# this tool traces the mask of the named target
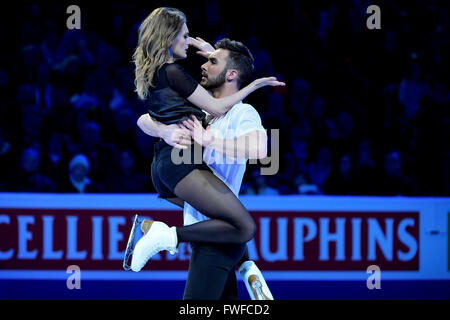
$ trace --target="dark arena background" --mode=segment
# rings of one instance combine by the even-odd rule
[[[162,251],[139,273],[122,270],[122,259],[135,213],[174,225],[182,225],[182,210],[157,197],[149,174],[155,139],[141,132],[135,121],[149,109],[134,91],[134,66],[131,60],[137,41],[138,24],[154,9],[161,6],[175,7],[186,13],[190,35],[213,43],[225,37],[244,42],[255,56],[255,77],[274,76],[286,83],[286,87],[265,87],[244,99],[257,109],[270,136],[268,162],[248,163],[240,198],[257,223],[258,231],[249,244],[250,258],[259,265],[276,300],[448,300],[450,296],[449,228],[450,218],[450,86],[449,6],[447,1],[254,1],[128,1],[11,2],[1,10],[0,93],[0,300],[44,299],[133,300],[182,300],[191,248],[183,243],[175,256]],[[88,159],[90,187],[80,194],[69,182],[69,165],[76,154],[83,154]],[[206,61],[191,48],[180,64],[200,81],[200,66]],[[250,299],[243,282],[238,280],[240,300]],[[276,174],[260,175],[264,167],[274,168]],[[74,12],[79,12],[79,27],[74,22]],[[74,4],[80,11],[67,11]]]

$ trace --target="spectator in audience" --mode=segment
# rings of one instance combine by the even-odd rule
[[[273,92],[267,95],[267,109],[262,114],[262,120],[266,123],[269,128],[277,129],[285,127],[287,123],[287,116],[284,110],[284,105],[283,96],[279,93]]]
[[[375,163],[372,157],[372,152],[370,142],[366,139],[361,142],[357,150],[356,163],[355,169],[357,178],[359,191],[358,193],[362,195],[369,195],[373,193],[373,187],[372,183],[375,179]]]
[[[325,100],[321,96],[315,95],[311,100],[310,104],[309,104],[307,113],[310,127],[311,129],[311,140],[310,140],[313,145],[321,145],[325,143],[326,139],[326,134],[324,119],[326,112]]]
[[[90,179],[88,176],[90,169],[90,163],[87,157],[83,154],[76,154],[71,160],[68,167],[68,175],[65,181],[60,187],[60,192],[67,193],[93,193],[102,191],[102,188]]]
[[[294,182],[297,188],[298,195],[299,194],[304,195],[316,195],[321,193],[321,191],[317,185],[313,183],[311,183],[310,179],[304,174],[300,174],[295,177],[295,178]]]
[[[129,149],[125,149],[120,152],[120,170],[113,180],[113,185],[105,190],[109,192],[130,193],[141,193],[146,191],[146,175],[137,172],[135,164],[135,156],[134,152]]]
[[[254,185],[255,193],[258,195],[279,195],[279,191],[277,190],[276,186],[271,186],[273,185],[269,182],[270,180],[269,176],[259,174],[256,176],[255,183],[255,187]]]
[[[428,90],[427,84],[423,81],[423,74],[421,69],[421,65],[416,61],[411,63],[409,72],[408,76],[403,77],[400,83],[398,91],[398,98],[400,102],[404,107],[403,118],[408,121],[410,121],[414,119],[420,107],[420,100],[427,94]]]
[[[251,35],[246,42],[249,49],[252,53],[254,58],[254,77],[257,78],[266,76],[268,74],[275,74],[274,69],[270,52],[266,49],[261,46],[260,40],[257,35]]]
[[[312,184],[316,185],[321,191],[327,178],[331,172],[331,155],[328,147],[324,146],[320,148],[317,154],[316,161],[308,164],[307,168],[307,172]]]
[[[412,196],[417,195],[417,187],[415,181],[411,178],[402,172],[402,162],[400,154],[398,150],[394,150],[386,153],[384,160],[384,171],[380,177],[377,185],[378,189],[377,192],[379,195],[392,196]]]
[[[11,176],[12,179],[11,184],[14,191],[33,192],[54,192],[56,189],[55,183],[47,177],[43,175],[39,172],[40,160],[40,152],[38,148],[34,147],[29,147],[23,150],[20,160],[20,166],[19,171],[15,174]]]
[[[66,167],[69,160],[69,156],[65,144],[65,138],[63,134],[56,132],[49,138],[48,146],[46,150],[45,155],[42,160],[43,171],[50,179],[56,183],[59,183],[65,179],[67,169]]]
[[[350,153],[343,153],[338,159],[337,164],[332,170],[330,174],[325,181],[323,186],[323,190],[324,194],[337,195],[354,195],[358,194],[358,188],[355,177],[353,167],[351,155]]]
[[[269,184],[267,176],[261,175],[259,170],[251,170],[251,183],[247,183],[243,185],[243,189],[241,186],[241,190],[240,194],[255,195],[277,195],[279,194],[278,190]]]
[[[304,119],[307,108],[311,95],[311,87],[309,83],[305,79],[301,78],[296,78],[298,79],[294,79],[289,95],[289,105],[290,109],[295,117],[294,123]]]
[[[83,153],[90,159],[91,177],[96,181],[103,181],[104,185],[109,185],[110,183],[114,183],[114,181],[110,181],[119,168],[118,147],[116,144],[102,141],[100,127],[97,122],[89,120],[80,120],[78,127],[79,135],[79,139],[72,151],[72,153]]]
[[[254,54],[256,77],[277,74],[289,84],[283,89],[264,89],[248,97],[250,103],[261,106],[260,112],[264,126],[270,129],[280,129],[280,169],[277,175],[254,181],[251,174],[245,174],[241,193],[249,193],[310,194],[299,186],[314,184],[320,192],[337,194],[392,195],[449,195],[448,173],[450,106],[448,46],[447,13],[444,3],[408,2],[400,9],[395,6],[386,6],[385,19],[400,18],[382,33],[365,33],[365,19],[358,20],[359,14],[369,4],[355,0],[345,3],[334,0],[326,4],[314,5],[293,0],[290,14],[286,15],[284,8],[272,7],[270,13],[279,23],[285,34],[274,41],[266,41],[266,27],[255,20],[251,28],[237,29],[226,18],[228,10],[216,1],[190,15],[196,30],[207,38],[221,37],[226,34],[244,38]],[[116,192],[141,192],[142,186],[132,168],[133,161],[151,162],[154,140],[143,134],[136,125],[136,116],[146,112],[148,106],[138,98],[134,90],[134,69],[128,60],[137,43],[136,34],[139,24],[149,13],[147,7],[134,4],[123,10],[113,9],[107,22],[85,15],[83,25],[90,27],[71,31],[60,21],[61,5],[48,10],[45,4],[25,4],[19,26],[7,32],[5,41],[12,44],[0,53],[0,162],[3,166],[0,179],[0,191],[53,190],[55,185],[67,184],[66,167],[71,155],[84,154],[90,161],[89,179]],[[419,9],[431,20],[411,19]],[[143,189],[154,193],[152,183],[146,183]],[[252,9],[252,4],[242,3],[243,10]],[[330,165],[330,159],[339,159],[340,165]],[[89,12],[96,12],[98,6],[92,3]],[[296,39],[293,46],[282,39]],[[397,150],[386,154],[378,150]],[[120,181],[113,181],[120,172]]]
[[[8,139],[2,127],[0,127],[0,191],[8,191],[8,184],[10,177],[11,172],[10,172],[13,167],[14,161],[11,150],[11,144]]]

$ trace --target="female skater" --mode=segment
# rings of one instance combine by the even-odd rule
[[[170,228],[162,222],[152,222],[146,233],[137,243],[133,253],[131,267],[132,271],[140,271],[150,257],[163,249],[175,253],[178,242],[205,242],[243,244],[250,240],[256,231],[256,226],[251,216],[231,190],[218,178],[210,170],[205,163],[197,164],[193,161],[193,151],[190,163],[175,164],[171,157],[173,147],[160,140],[155,145],[151,173],[153,183],[160,197],[175,203],[185,201],[211,219],[186,226]],[[257,79],[236,93],[220,99],[215,99],[174,61],[186,58],[190,41],[185,15],[179,10],[172,8],[157,8],[140,25],[138,45],[133,56],[136,68],[135,73],[136,90],[140,98],[149,100],[149,115],[163,124],[173,124],[180,123],[194,115],[200,122],[206,117],[202,109],[215,116],[220,116],[256,89],[269,85],[274,86],[285,85],[273,77]],[[191,140],[187,133],[183,140]]]

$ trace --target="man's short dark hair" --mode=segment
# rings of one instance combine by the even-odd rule
[[[227,62],[226,69],[236,69],[238,72],[238,76],[237,85],[239,89],[247,84],[251,81],[253,77],[254,64],[254,59],[249,49],[242,43],[238,41],[234,41],[227,38],[225,38],[215,43],[215,49],[225,49],[229,51],[229,56]]]

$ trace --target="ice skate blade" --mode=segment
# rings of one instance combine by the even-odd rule
[[[124,256],[123,265],[123,269],[127,271],[131,270],[131,265],[127,263],[129,259],[132,254],[134,249],[133,247],[135,236],[139,226],[141,223],[138,219],[138,215],[135,215],[134,219],[133,220],[133,224],[131,229]]]

